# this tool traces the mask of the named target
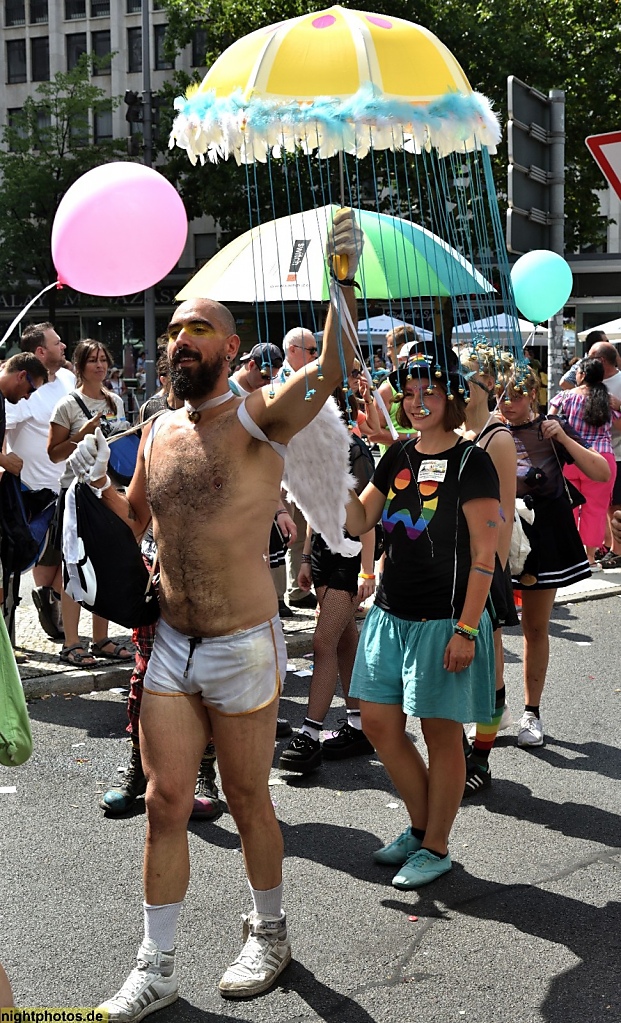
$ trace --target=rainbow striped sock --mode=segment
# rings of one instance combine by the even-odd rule
[[[484,770],[488,769],[489,754],[494,745],[501,721],[506,697],[506,690],[504,686],[496,692],[496,696],[494,713],[490,723],[477,723],[475,739],[472,748],[472,761]]]

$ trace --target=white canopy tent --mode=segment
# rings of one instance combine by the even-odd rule
[[[453,331],[452,340],[453,344],[470,343],[473,336],[479,334],[487,336],[489,341],[503,344],[515,342],[516,333],[520,335],[523,345],[527,342],[534,332],[535,336],[530,343],[538,345],[547,346],[547,328],[540,326],[536,328],[528,321],[510,316],[503,312],[498,314],[475,321],[458,325]]]
[[[388,315],[381,315],[364,320],[358,321],[358,334],[361,340],[370,336],[372,342],[384,341],[387,333],[401,326],[409,326],[405,322]],[[417,336],[422,340],[428,340],[432,338],[432,333],[414,324]]]
[[[621,340],[621,317],[617,318],[602,324],[579,332],[577,336],[580,341],[584,342],[588,334],[593,330],[603,331],[611,342]]]

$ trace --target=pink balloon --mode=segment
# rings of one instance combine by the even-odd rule
[[[113,162],[92,169],[79,178],[69,189],[59,204],[52,228],[51,248],[59,282],[87,294],[112,297],[138,292],[154,285],[165,277],[177,263],[186,242],[188,224],[183,202],[173,186],[154,169],[132,162]]]

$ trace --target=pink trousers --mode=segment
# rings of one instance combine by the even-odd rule
[[[611,467],[611,478],[606,482],[599,482],[591,480],[581,472],[575,464],[565,466],[564,471],[565,476],[577,487],[586,499],[586,503],[574,509],[574,515],[582,543],[587,547],[598,547],[603,544],[605,535],[607,513],[610,503],[616,475],[616,462],[613,453],[601,453]]]

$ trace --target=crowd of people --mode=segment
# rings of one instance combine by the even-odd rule
[[[340,210],[328,241],[327,257],[347,255],[351,279],[335,282],[320,353],[313,333],[295,326],[279,345],[261,341],[240,357],[234,318],[212,299],[184,302],[173,313],[157,363],[160,390],[140,408],[141,436],[133,478],[123,487],[110,469],[110,437],[128,429],[121,377],[106,346],[89,338],[79,341],[69,370],[62,341],[50,322],[24,329],[21,349],[0,371],[0,467],[31,491],[52,490],[56,510],[35,564],[33,598],[44,633],[61,642],[60,659],[86,668],[104,657],[134,664],[128,707],[131,759],[123,781],[103,794],[100,807],[112,818],[146,795],[147,825],[144,870],[144,937],[128,979],[102,1007],[119,1023],[138,1020],[178,998],[174,935],[189,880],[187,819],[215,820],[227,805],[240,835],[253,908],[243,918],[243,948],[219,982],[222,997],[250,998],[270,988],[291,959],[282,887],[282,837],[268,789],[275,739],[292,733],[277,711],[287,667],[282,621],[300,609],[317,609],[313,671],[304,720],[278,758],[281,770],[306,774],[326,760],[377,754],[404,803],[406,828],[373,855],[377,863],[391,868],[393,887],[409,890],[432,882],[451,869],[450,832],[462,800],[491,786],[490,752],[508,716],[501,629],[518,625],[514,593],[520,593],[525,704],[518,726],[517,745],[530,749],[545,743],[541,704],[549,658],[548,627],[557,589],[604,569],[621,567],[621,379],[615,346],[597,336],[576,368],[575,383],[541,412],[541,381],[533,366],[488,343],[445,354],[444,365],[410,326],[389,333],[386,360],[378,354],[369,373],[349,345],[338,343],[339,325],[357,317],[353,278],[362,243],[354,218]],[[90,647],[79,635],[80,607],[63,588],[62,553],[68,494],[78,477],[133,532],[154,578],[161,614],[158,623],[134,628],[131,645],[110,639],[107,621],[94,614]],[[347,538],[360,552],[349,557],[333,549],[282,486],[286,446],[309,425],[325,403],[335,403],[347,448],[351,490],[343,515]],[[322,727],[340,679],[347,713],[337,734],[322,741]],[[407,716],[419,717],[427,755],[423,759],[407,732]],[[518,565],[511,554],[516,529],[528,540]],[[355,612],[374,596],[359,636]],[[338,500],[331,492],[320,492],[316,501]]]

